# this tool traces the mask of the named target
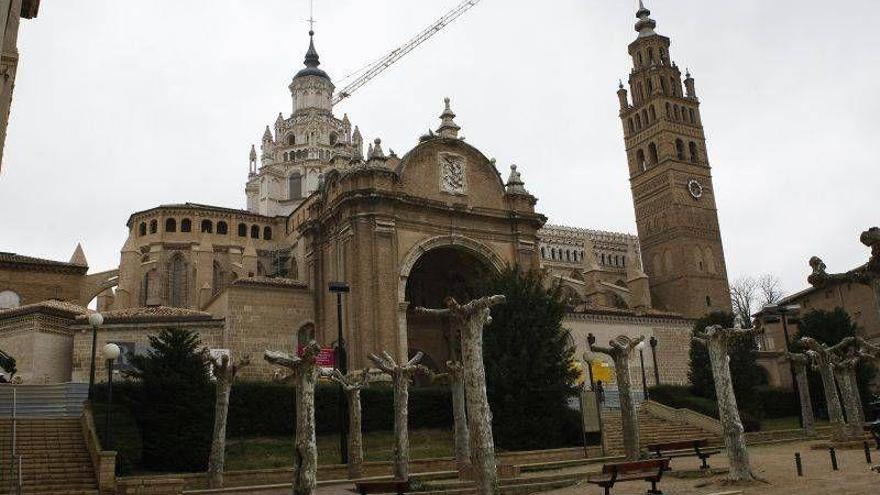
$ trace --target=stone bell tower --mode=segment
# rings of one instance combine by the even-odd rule
[[[650,16],[650,12],[640,0],[635,28],[639,36],[627,48],[634,64],[629,79],[629,93],[621,81],[618,93],[638,232],[646,271],[650,278],[650,288],[654,307],[680,313],[689,318],[698,318],[711,311],[731,309],[730,295],[711,172],[694,80],[687,72],[682,83],[682,73],[670,56],[670,38],[655,33],[656,23]]]

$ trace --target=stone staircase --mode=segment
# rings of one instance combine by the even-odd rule
[[[691,425],[669,421],[655,417],[640,409],[639,414],[639,421],[640,445],[644,448],[647,444],[677,441],[688,439],[708,438],[711,445],[719,445],[723,442],[720,437],[715,434]],[[608,455],[623,455],[622,425],[620,411],[605,409],[603,413],[603,424],[605,429],[606,443],[609,449]]]
[[[79,418],[20,418],[17,422],[18,453],[22,456],[23,495],[98,495],[93,465],[86,446]],[[0,422],[0,464],[3,468],[0,474],[0,493],[6,493],[9,488],[17,479],[17,472],[12,479],[9,468],[12,434],[12,420],[4,417]]]

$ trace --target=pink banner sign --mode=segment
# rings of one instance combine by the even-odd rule
[[[332,348],[321,348],[316,358],[316,365],[323,368],[335,368],[336,362],[335,350]],[[305,347],[301,344],[297,349],[297,355],[302,356]]]

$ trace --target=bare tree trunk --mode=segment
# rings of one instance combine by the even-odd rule
[[[863,432],[864,418],[861,401],[855,370],[855,363],[843,362],[837,369],[837,376],[842,398],[843,405],[846,411],[847,427],[851,436],[856,437],[860,436]]]
[[[708,346],[716,391],[716,396],[720,419],[722,424],[724,440],[730,463],[729,479],[735,481],[751,480],[752,477],[744,433],[744,428],[739,415],[730,372],[726,340],[717,338],[710,340]]]
[[[395,436],[394,459],[394,477],[398,480],[408,480],[408,472],[409,455],[408,422],[408,393],[410,378],[406,373],[396,373],[394,377],[394,397],[395,411],[394,432]]]
[[[816,435],[815,422],[806,370],[805,365],[795,366],[795,367],[801,409],[801,413],[803,420],[803,428],[806,435],[811,437]]]
[[[638,419],[638,412],[633,401],[630,370],[630,354],[617,353],[614,357],[615,370],[618,388],[623,436],[624,450],[627,460],[637,460],[640,456],[640,435]]]
[[[223,477],[225,462],[226,431],[228,412],[232,386],[239,369],[250,364],[250,359],[246,356],[237,364],[233,364],[228,355],[223,355],[218,359],[211,356],[212,373],[216,380],[215,395],[215,411],[211,450],[208,463],[208,482],[210,488],[222,488],[224,481]]]
[[[213,438],[208,465],[208,480],[210,488],[219,488],[223,487],[223,477],[225,462],[226,431],[228,410],[231,392],[231,382],[224,380],[218,379],[216,389],[215,411],[213,433]]]
[[[470,457],[469,432],[466,405],[466,398],[462,365],[459,363],[448,363],[450,371],[450,385],[452,398],[454,419],[454,442],[456,464],[457,470],[470,464]],[[453,366],[458,366],[454,370]]]
[[[499,493],[493,435],[491,426],[492,422],[492,415],[487,396],[485,370],[483,359],[483,328],[490,316],[490,308],[484,308],[467,319],[462,330],[462,346],[465,384],[464,385],[468,409],[468,420],[471,437],[471,457],[478,495],[494,495]]]
[[[644,335],[636,339],[631,339],[623,334],[616,337],[609,342],[610,347],[590,346],[592,351],[610,356],[614,361],[621,413],[622,430],[625,456],[628,461],[636,460],[641,457],[640,446],[640,436],[638,418],[638,413],[633,400],[631,390],[630,359],[633,350],[644,340]]]
[[[826,400],[826,405],[830,423],[832,424],[833,431],[832,435],[835,440],[843,440],[847,438],[846,425],[840,403],[834,378],[833,365],[827,362],[821,362],[817,367],[823,382],[823,388]]]
[[[317,454],[315,431],[315,386],[319,370],[316,365],[316,357],[320,350],[320,346],[313,341],[304,348],[303,357],[291,357],[281,353],[266,351],[264,355],[265,359],[271,363],[283,366],[292,370],[296,385],[295,394],[296,417],[293,468],[294,477],[293,482],[293,495],[314,495],[316,488]]]
[[[723,432],[723,436],[730,466],[728,476],[728,480],[736,482],[741,481],[751,481],[756,478],[752,473],[746,444],[743,425],[739,414],[730,371],[728,349],[729,343],[734,339],[744,337],[752,337],[762,331],[758,329],[741,329],[741,320],[737,319],[734,328],[726,329],[718,325],[707,327],[704,332],[693,337],[694,341],[706,346],[709,353],[716,393],[716,399]]]
[[[363,474],[363,451],[362,428],[362,413],[360,388],[348,391],[349,415],[349,433],[348,442],[349,456],[348,473],[350,479],[360,478]]]

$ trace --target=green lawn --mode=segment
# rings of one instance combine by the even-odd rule
[[[762,431],[773,431],[795,429],[800,428],[799,419],[797,416],[792,417],[765,419],[761,421]],[[824,426],[828,424],[827,421],[816,419],[816,426]]]
[[[230,440],[227,445],[226,466],[227,471],[288,467],[292,466],[293,450],[293,437],[280,437],[239,440]],[[451,457],[453,453],[453,431],[443,430],[416,430],[409,433],[411,459],[443,457]],[[364,455],[366,461],[391,461],[393,453],[393,432],[372,432],[364,434]],[[334,464],[340,462],[339,447],[339,437],[335,435],[317,436],[318,464]]]

